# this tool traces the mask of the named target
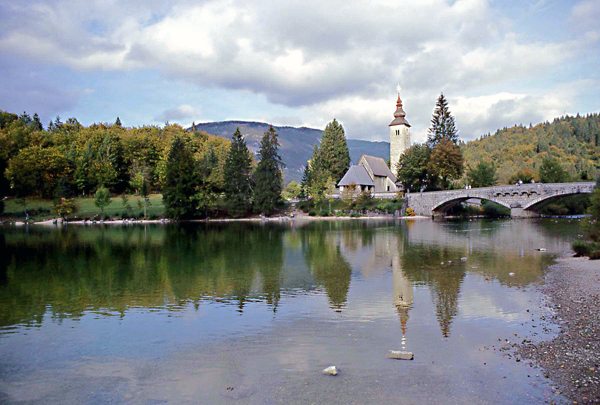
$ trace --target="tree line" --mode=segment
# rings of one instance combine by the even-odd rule
[[[270,216],[281,199],[281,168],[283,164],[277,150],[279,145],[276,132],[272,128],[265,133],[259,154],[260,162],[256,162],[238,130],[231,141],[193,129],[187,130],[178,125],[150,126],[125,128],[118,117],[114,124],[95,124],[85,127],[72,117],[63,123],[59,116],[44,129],[36,113],[32,118],[26,113],[19,115],[0,111],[0,202],[5,195],[22,200],[26,211],[26,199],[32,197],[55,200],[55,209],[59,213],[61,203],[68,205],[72,197],[95,195],[103,209],[108,193],[136,193],[146,198],[151,193],[162,193],[167,216],[171,218],[205,217],[219,212],[236,216],[246,215],[254,209]]]

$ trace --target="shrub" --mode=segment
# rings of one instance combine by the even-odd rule
[[[358,213],[354,213],[354,212],[350,214],[350,217],[357,218],[355,217],[359,217],[362,216]]]
[[[405,215],[408,216],[415,216],[415,213],[413,209],[409,207],[409,208],[406,209]]]
[[[490,201],[486,201],[482,204],[483,214],[487,217],[495,217],[510,216],[510,209]]]
[[[329,211],[323,210],[322,209],[319,213],[319,216],[324,216],[326,217],[330,215]]]
[[[150,215],[149,218],[151,220],[156,220],[158,219],[158,215],[154,213]]]
[[[309,216],[316,216],[316,211],[312,210],[311,209],[308,213]]]
[[[576,257],[587,256],[590,252],[590,245],[584,241],[578,240],[577,240],[572,243],[572,248],[575,253]]]
[[[372,207],[374,202],[374,198],[372,194],[369,192],[362,192],[358,197],[356,200],[356,209],[362,210],[366,210],[371,208]]]
[[[127,219],[129,216],[128,212],[125,210],[126,211],[122,211],[120,215],[121,217],[121,219]]]

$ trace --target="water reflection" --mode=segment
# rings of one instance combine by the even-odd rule
[[[249,302],[263,302],[276,315],[284,297],[302,293],[319,295],[323,290],[332,311],[341,312],[349,308],[349,294],[354,283],[361,283],[363,278],[389,278],[389,292],[404,337],[407,332],[409,316],[415,304],[415,289],[427,289],[430,293],[441,335],[446,338],[451,337],[452,325],[460,310],[461,291],[467,273],[478,274],[484,279],[510,286],[522,286],[538,279],[552,256],[535,252],[535,247],[544,246],[550,251],[561,252],[577,232],[576,224],[561,223],[559,232],[554,221],[481,221],[454,223],[387,221],[337,221],[288,226],[241,223],[102,228],[76,227],[53,229],[33,227],[28,230],[9,228],[0,229],[0,327],[42,325],[45,315],[58,323],[67,318],[80,318],[89,312],[124,317],[130,309],[162,309],[173,315],[205,304],[234,305],[242,317]],[[373,298],[363,294],[357,297],[357,302],[367,302]]]

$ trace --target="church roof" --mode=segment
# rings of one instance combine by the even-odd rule
[[[338,184],[338,186],[347,186],[352,184],[359,185],[374,186],[374,183],[364,166],[352,165],[343,177]]]
[[[389,177],[392,182],[396,183],[397,180],[395,175],[391,171],[384,160],[383,158],[366,155],[361,156],[361,161],[364,160],[368,165],[375,176]]]
[[[405,118],[406,114],[404,111],[402,107],[402,102],[400,98],[400,95],[398,93],[397,107],[396,111],[394,114],[394,120],[388,125],[390,126],[401,125],[405,125],[410,128],[410,124],[408,122]]]

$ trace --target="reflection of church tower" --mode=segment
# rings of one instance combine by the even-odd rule
[[[393,173],[396,173],[396,166],[402,153],[410,147],[410,125],[405,117],[406,115],[402,107],[402,102],[399,94],[400,90],[400,86],[397,87],[398,95],[396,112],[394,114],[394,120],[389,124],[390,130],[390,168]]]
[[[414,301],[413,283],[405,276],[400,263],[400,256],[398,252],[392,258],[393,282],[393,286],[394,304],[398,312],[402,327],[402,344],[405,345],[405,339],[406,327],[409,317],[408,313]]]

